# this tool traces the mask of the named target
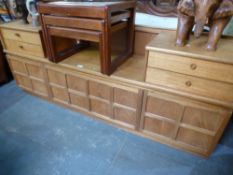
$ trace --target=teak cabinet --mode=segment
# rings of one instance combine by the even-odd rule
[[[94,69],[88,69],[99,65],[96,52],[93,52],[93,48],[88,52],[80,52],[81,56],[73,56],[59,63],[52,63],[45,58],[29,52],[17,52],[13,49],[4,45],[8,61],[17,83],[24,90],[55,103],[83,113],[94,118],[102,120],[131,132],[180,149],[204,156],[209,156],[216,146],[231,116],[233,107],[232,100],[232,69],[233,61],[231,61],[232,55],[226,50],[231,47],[227,47],[231,40],[223,40],[222,43],[225,47],[224,53],[220,51],[215,53],[216,56],[198,53],[198,49],[190,55],[191,51],[187,54],[172,45],[171,40],[169,49],[167,39],[173,37],[167,34],[167,38],[163,35],[158,35],[146,48],[146,58],[138,55],[131,58],[116,71],[113,75],[109,76],[104,75]],[[2,30],[11,30],[14,32],[22,31],[34,36],[40,36],[38,31],[33,30],[29,27],[14,23],[12,24],[6,24],[1,26],[2,42],[5,44],[6,37]],[[84,58],[88,58],[89,62],[86,67]],[[44,48],[40,42],[34,45]],[[143,71],[145,75],[139,75]],[[79,68],[80,64],[84,66]],[[27,43],[27,39],[23,42]],[[218,73],[214,73],[217,69]]]
[[[12,71],[14,75],[14,77],[18,85],[22,88],[26,90],[28,90],[35,93],[35,94],[40,95],[44,97],[48,98],[48,89],[45,80],[45,73],[43,69],[42,68],[42,64],[40,63],[35,62],[27,60],[22,59],[18,60],[18,57],[12,56],[8,56],[8,61]]]
[[[172,89],[186,93],[191,96],[195,95],[203,98],[208,98],[228,106],[232,108],[233,102],[233,58],[232,49],[229,45],[233,41],[229,39],[228,45],[225,43],[220,43],[220,48],[215,52],[209,52],[205,50],[201,46],[205,39],[205,37],[198,40],[192,40],[189,46],[183,48],[175,47],[173,40],[174,40],[174,35],[163,35],[161,34],[147,46],[148,58],[146,73],[146,82],[152,84],[160,85]],[[164,44],[160,43],[162,39]]]
[[[65,73],[64,71],[48,66],[46,66],[48,77],[49,86],[51,90],[51,98],[55,101],[68,105],[69,105],[82,111],[86,111],[90,112],[94,115],[98,116],[102,118],[110,119],[122,124],[130,128],[134,128],[138,127],[138,121],[140,116],[140,112],[138,109],[142,96],[140,90],[136,88],[124,86],[116,84],[109,84],[108,82],[95,80],[88,77]]]
[[[142,114],[140,127],[141,131],[147,135],[154,136],[159,138],[163,141],[174,141],[173,144],[195,152],[209,154],[213,149],[216,142],[219,138],[219,133],[221,133],[227,122],[231,114],[230,110],[225,110],[221,108],[214,106],[180,97],[178,96],[165,94],[160,92],[153,91],[149,91],[144,93],[144,101],[142,110]]]

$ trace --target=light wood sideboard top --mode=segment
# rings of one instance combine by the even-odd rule
[[[19,20],[17,21],[12,22],[1,24],[0,23],[0,28],[5,29],[19,30],[24,31],[33,32],[37,32],[41,31],[41,26],[35,27],[34,27],[30,24],[24,24],[23,21]]]
[[[179,47],[175,46],[175,33],[161,33],[146,46],[146,50],[148,50],[166,53],[175,55],[186,56],[194,58],[225,63],[229,64],[233,64],[233,38],[231,37],[223,37],[219,42],[216,51],[209,51],[205,50],[205,44],[207,40],[207,36],[203,36],[197,39],[192,36],[191,37],[189,43],[184,47]]]

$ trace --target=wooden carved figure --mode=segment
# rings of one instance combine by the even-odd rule
[[[194,35],[196,38],[200,37],[203,31],[205,25],[209,26],[210,28],[208,40],[206,47],[207,50],[216,50],[217,44],[225,27],[230,20],[233,14],[233,0],[181,0],[178,5],[177,10],[178,8],[178,24],[176,38],[176,46],[184,46],[189,38],[189,35],[192,30],[195,24],[194,31]]]
[[[26,0],[16,0],[16,3],[18,12],[20,12],[22,16],[22,19],[25,24],[28,24],[28,20],[27,19],[28,15],[28,11],[26,5]]]

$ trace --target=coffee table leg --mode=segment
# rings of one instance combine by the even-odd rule
[[[104,26],[102,34],[100,38],[100,44],[99,42],[100,48],[100,55],[101,69],[101,73],[108,75],[110,75],[112,73],[111,66],[111,23],[107,20]]]

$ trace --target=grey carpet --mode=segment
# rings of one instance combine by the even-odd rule
[[[38,98],[27,94],[18,88],[14,82],[9,83],[0,87],[0,175],[177,175],[233,175],[233,125],[231,121],[224,135],[216,149],[209,159],[204,159],[169,147],[155,142],[126,132],[106,124],[89,118],[79,113],[71,111]]]

